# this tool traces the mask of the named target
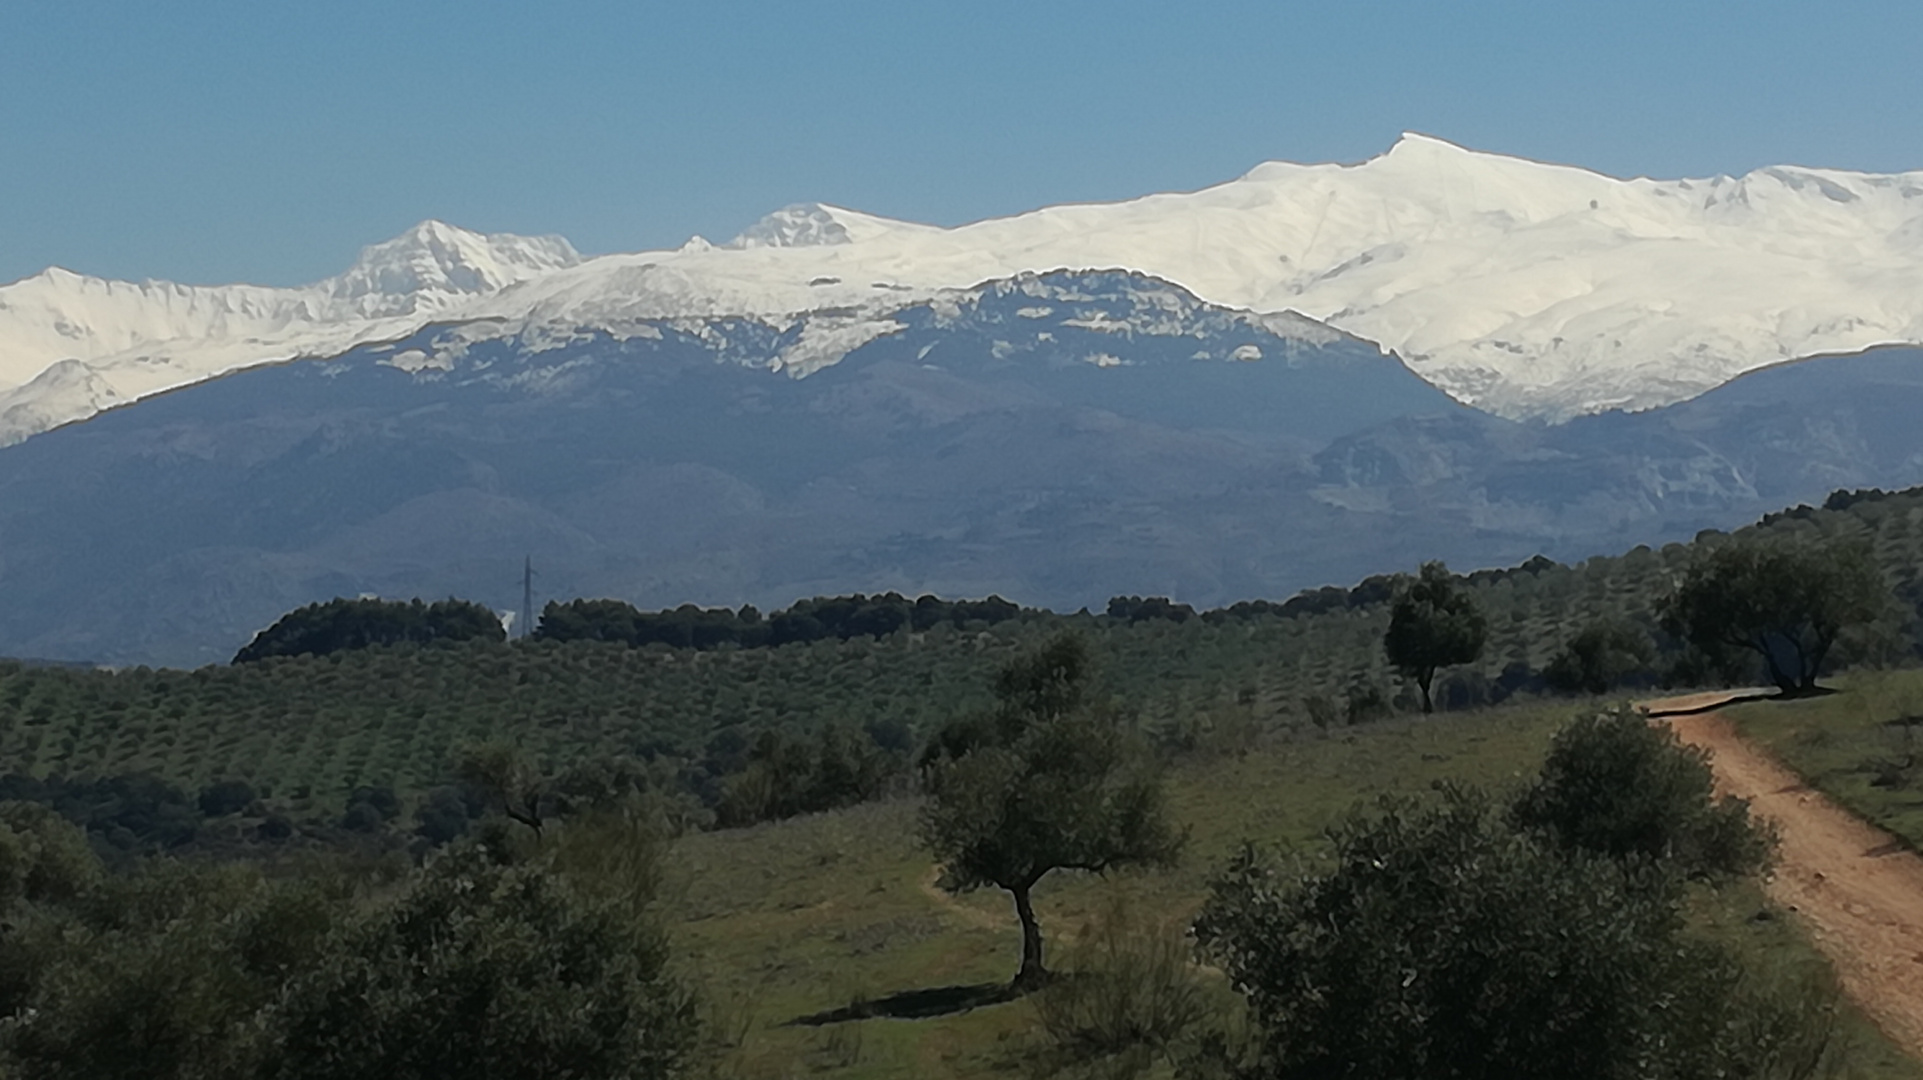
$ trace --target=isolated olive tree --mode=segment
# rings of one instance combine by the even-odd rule
[[[1842,540],[1826,541],[1748,539],[1731,541],[1697,553],[1674,592],[1664,600],[1661,611],[1666,629],[1713,656],[1738,648],[1759,655],[1771,680],[1786,695],[1812,692],[1824,663],[1840,632],[1851,624],[1873,620],[1888,601],[1889,591],[1865,544]]]
[[[1424,714],[1433,712],[1431,687],[1438,668],[1472,662],[1481,654],[1488,628],[1485,617],[1458,579],[1439,560],[1423,564],[1416,578],[1406,578],[1398,585],[1384,644],[1389,661],[1401,676],[1413,680],[1420,689]]]
[[[1169,822],[1160,778],[1141,745],[1125,731],[1113,711],[1085,702],[1089,664],[1085,642],[1075,634],[1063,634],[1005,666],[997,681],[998,706],[992,714],[959,721],[940,734],[923,759],[930,798],[920,818],[923,841],[943,866],[940,886],[958,892],[990,885],[1010,892],[1022,927],[1021,965],[1012,986],[1025,992],[1046,982],[1042,937],[1032,902],[1032,890],[1051,870],[1068,869],[1101,872],[1126,865],[1168,863],[1175,857],[1182,839]]]

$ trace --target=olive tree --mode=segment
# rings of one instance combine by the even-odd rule
[[[1661,605],[1665,628],[1714,656],[1732,649],[1751,651],[1761,659],[1770,679],[1786,696],[1813,692],[1824,663],[1840,632],[1851,624],[1873,620],[1888,602],[1889,590],[1865,545],[1848,541],[1742,539],[1698,551],[1677,587]]]
[[[281,1080],[338,1080],[374,1076],[411,1080],[458,1076],[521,1078],[572,1076],[632,1080],[677,1075],[690,1061],[697,1029],[692,1000],[670,971],[665,936],[622,901],[601,897],[545,864],[504,865],[478,847],[442,855],[397,898],[352,920],[331,936],[320,963],[290,982],[265,1019],[272,1038],[264,1072]]]
[[[1661,861],[1616,859],[1554,845],[1535,832],[1510,827],[1489,799],[1469,789],[1446,789],[1439,804],[1389,799],[1333,830],[1333,859],[1293,872],[1247,850],[1216,878],[1194,930],[1203,953],[1245,997],[1260,1035],[1254,1061],[1226,1062],[1224,1071],[1244,1077],[1292,1080],[1556,1077],[1566,1080],[1681,1080],[1707,1077],[1807,1077],[1831,1052],[1825,990],[1786,996],[1754,987],[1728,947],[1686,930],[1680,877]]]
[[[1182,839],[1169,823],[1161,781],[1141,745],[1123,727],[1114,711],[1085,704],[1086,646],[1078,636],[1062,635],[1004,667],[997,683],[999,706],[991,716],[969,718],[950,726],[924,756],[929,799],[920,818],[923,841],[944,866],[938,883],[952,892],[994,885],[1010,892],[1022,929],[1021,964],[1012,986],[1021,992],[1046,982],[1042,937],[1032,902],[1032,890],[1049,873],[1060,868],[1100,873],[1124,865],[1168,863],[1175,857]]]
[[[1510,821],[1565,848],[1621,859],[1632,857],[1665,861],[1685,877],[1712,880],[1753,875],[1769,868],[1776,839],[1772,824],[1754,822],[1745,799],[1715,795],[1708,750],[1683,743],[1667,724],[1653,723],[1633,709],[1625,707],[1576,718],[1555,735],[1538,777],[1511,803]]]
[[[1624,682],[1648,671],[1655,658],[1655,652],[1647,634],[1637,626],[1620,620],[1605,618],[1585,624],[1558,652],[1543,671],[1544,678],[1554,689],[1571,693],[1603,694]]]
[[[1431,687],[1438,668],[1472,662],[1481,654],[1488,628],[1485,617],[1458,579],[1439,560],[1423,564],[1417,576],[1400,581],[1392,605],[1390,626],[1383,641],[1389,661],[1399,674],[1414,681],[1420,689],[1424,714],[1433,712]]]

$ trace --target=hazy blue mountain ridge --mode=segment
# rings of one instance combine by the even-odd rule
[[[618,596],[649,607],[683,603],[782,606],[801,596],[857,591],[988,595],[1071,610],[1119,594],[1165,594],[1199,606],[1270,597],[1444,557],[1457,567],[1512,564],[1540,551],[1560,560],[1687,536],[1843,487],[1923,481],[1923,442],[1906,418],[1923,409],[1923,352],[1899,350],[1767,369],[1678,407],[1549,425],[1502,421],[1457,404],[1375,347],[1304,319],[1229,312],[1143,275],[1113,272],[1028,276],[901,308],[819,312],[799,321],[671,320],[539,339],[484,325],[441,326],[337,358],[252,369],[123,407],[0,452],[0,654],[177,664],[221,661],[286,609],[335,596],[459,597],[518,608],[521,558],[533,556],[543,597]]]

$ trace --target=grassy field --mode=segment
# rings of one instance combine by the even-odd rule
[[[1013,914],[999,891],[950,899],[932,889],[932,865],[915,843],[915,805],[897,801],[737,831],[690,836],[679,845],[669,904],[680,949],[715,1005],[718,1024],[737,1047],[726,1064],[733,1076],[953,1077],[1019,1075],[1027,1071],[1037,1023],[1031,1002],[997,1004],[925,1019],[878,1018],[814,1025],[793,1023],[802,1018],[910,991],[999,983],[1012,975],[1019,951]],[[1433,722],[1398,721],[1290,741],[1183,765],[1171,777],[1172,807],[1192,832],[1187,855],[1172,871],[1096,877],[1057,875],[1045,881],[1037,902],[1054,956],[1105,908],[1124,902],[1138,917],[1180,928],[1202,900],[1209,874],[1248,838],[1314,855],[1323,829],[1360,802],[1385,792],[1420,793],[1442,778],[1504,788],[1533,775],[1551,735],[1577,706],[1490,709]],[[1821,964],[1789,919],[1756,917],[1766,904],[1753,889],[1699,897],[1698,920],[1705,930],[1738,942],[1768,965]],[[1923,1079],[1923,1065],[1904,1058],[1858,1016],[1845,1019],[1858,1077]]]
[[[1923,670],[1859,671],[1826,682],[1841,692],[1793,702],[1759,702],[1731,710],[1741,729],[1835,801],[1923,851]]]

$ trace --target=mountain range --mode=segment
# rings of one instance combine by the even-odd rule
[[[1586,556],[1685,538],[1842,488],[1923,483],[1923,351],[1919,339],[1923,178],[1781,168],[1712,181],[1622,181],[1408,138],[1359,166],[1267,165],[1219,188],[1103,206],[1068,206],[946,230],[813,205],[781,210],[720,247],[696,238],[677,251],[584,258],[562,239],[479,235],[432,222],[366,252],[348,273],[302,289],[111,284],[55,270],[0,288],[0,653],[4,655],[180,666],[222,661],[286,609],[336,596],[461,596],[513,611],[529,556],[541,596],[776,607],[808,595],[893,590],[1007,598],[1069,610],[1136,593],[1210,606],[1338,583],[1440,557],[1460,568]]]
[[[892,327],[803,378],[814,344],[839,332],[806,319],[779,331],[751,318],[663,319],[559,340],[490,323],[437,326],[325,360],[254,367],[38,435],[0,454],[0,654],[187,665],[221,661],[285,609],[338,595],[462,596],[514,610],[522,558],[534,557],[541,596],[620,596],[650,607],[692,602],[782,606],[800,596],[882,590],[1012,598],[1069,610],[1120,594],[1163,594],[1202,605],[1288,593],[1442,557],[1462,566],[1514,563],[1541,552],[1562,559],[1678,538],[1840,487],[1905,484],[1923,475],[1923,447],[1911,420],[1923,406],[1923,350],[1898,349],[1770,367],[1675,407],[1547,423],[1500,418],[1457,403],[1374,345],[1297,316],[1261,316],[1206,304],[1174,283],[1112,271],[1018,276],[895,309]]]
[[[1410,133],[1381,156],[1356,165],[1264,163],[1238,179],[1199,191],[1097,205],[1067,205],[945,229],[808,203],[778,211],[720,247],[695,236],[678,250],[582,258],[562,239],[479,234],[431,221],[367,251],[346,274],[300,289],[106,282],[56,269],[0,288],[0,444],[117,404],[254,364],[337,354],[359,343],[399,338],[431,322],[495,321],[526,337],[609,333],[658,319],[740,317],[780,330],[808,312],[842,312],[836,338],[819,342],[816,363],[830,363],[866,334],[884,333],[893,311],[992,280],[1062,269],[1123,269],[1171,281],[1215,306],[1305,315],[1381,345],[1456,399],[1505,416],[1554,418],[1678,402],[1754,368],[1796,357],[1923,341],[1923,172],[1881,175],[1785,166],[1698,180],[1620,180],[1585,170],[1473,151]]]

